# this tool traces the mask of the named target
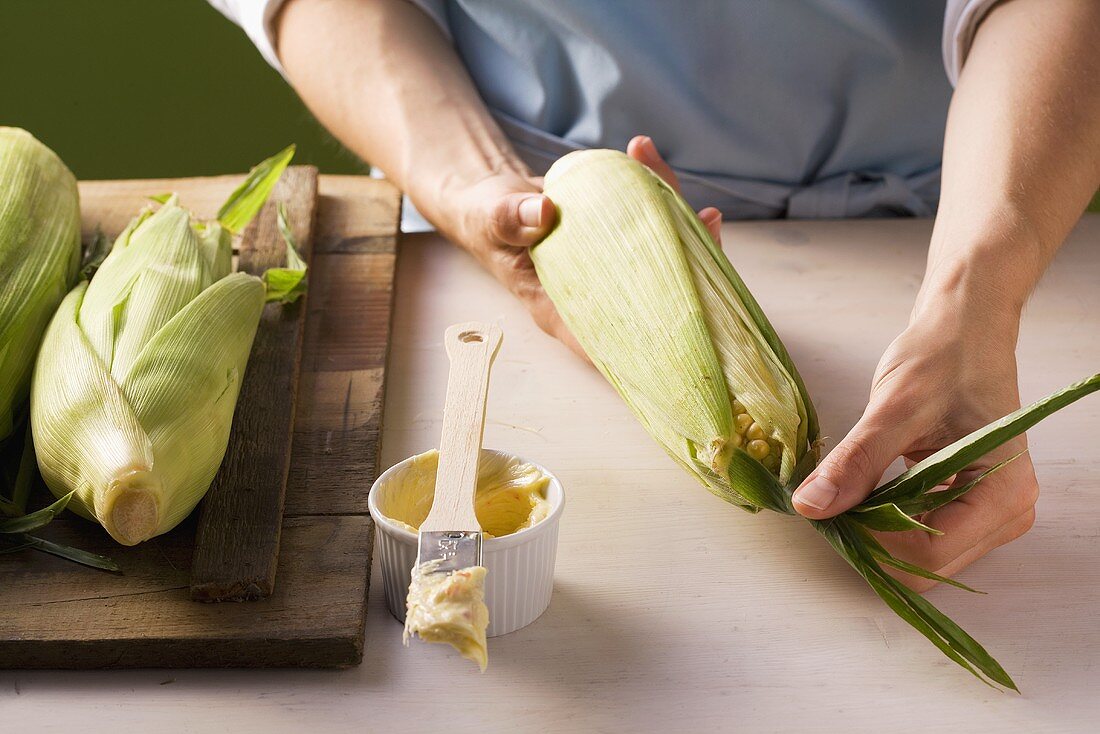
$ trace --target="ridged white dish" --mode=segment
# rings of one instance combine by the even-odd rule
[[[541,465],[504,452],[482,449],[487,453],[521,460],[536,467],[550,479],[545,493],[551,508],[547,517],[533,526],[500,538],[486,538],[483,543],[483,564],[487,569],[485,596],[490,621],[487,632],[488,637],[503,635],[522,628],[536,620],[549,607],[552,591],[559,522],[564,504],[564,492],[558,479]],[[398,621],[405,622],[406,598],[417,553],[417,535],[399,526],[381,513],[378,498],[395,485],[394,478],[406,469],[412,457],[388,469],[377,478],[369,493],[368,506],[377,530],[376,536],[387,606]]]

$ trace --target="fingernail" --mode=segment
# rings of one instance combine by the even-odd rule
[[[818,476],[805,486],[796,491],[793,498],[796,502],[818,510],[826,510],[839,497],[839,489],[834,483],[824,476]]]
[[[657,154],[657,150],[654,141],[648,136],[644,136],[642,141],[642,145],[646,148],[649,153],[653,154]]]
[[[524,226],[529,227],[539,227],[542,223],[542,209],[543,211],[542,197],[538,196],[531,196],[520,202],[518,209],[518,215],[520,223]]]

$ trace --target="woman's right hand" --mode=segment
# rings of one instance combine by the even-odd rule
[[[587,359],[581,346],[562,321],[559,314],[540,284],[528,251],[550,232],[556,222],[556,211],[551,199],[542,193],[542,179],[506,168],[444,197],[446,205],[436,208],[436,224],[447,237],[469,251],[487,270],[522,302],[542,329],[564,343],[577,354]],[[678,191],[679,183],[671,168],[659,154],[651,138],[637,135],[629,142],[627,154],[649,167]],[[721,214],[715,208],[707,208],[698,213],[715,240],[720,241]]]
[[[540,178],[508,170],[495,173],[446,197],[448,203],[436,224],[447,237],[468,251],[500,282],[523,303],[537,324],[547,333],[563,342],[578,355],[584,357],[584,351],[562,321],[556,309],[540,284],[528,251],[551,231],[556,221],[556,210],[550,199],[542,193],[542,182]]]

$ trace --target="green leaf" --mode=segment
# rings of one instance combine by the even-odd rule
[[[152,201],[163,205],[167,203],[172,199],[173,195],[172,193],[164,193],[157,195],[152,195],[146,198]]]
[[[958,473],[986,454],[1019,435],[1058,410],[1100,389],[1100,373],[1073,384],[980,429],[924,459],[894,479],[875,490],[867,502],[875,505],[891,502],[899,505],[919,497],[951,476]]]
[[[262,276],[267,290],[266,295],[266,302],[294,303],[306,292],[306,276],[308,267],[297,248],[297,243],[288,223],[285,205],[280,201],[277,208],[277,224],[287,247],[287,266],[283,268],[269,268]]]
[[[988,684],[989,682],[972,663],[957,651],[919,611],[913,609],[903,591],[904,587],[883,572],[875,562],[870,561],[845,539],[837,523],[814,523],[832,546],[868,583],[875,592],[895,613],[928,639],[947,657],[979,679]]]
[[[943,576],[923,568],[896,558],[888,553],[881,555],[873,553],[874,558],[878,561],[906,573],[949,585],[970,592],[984,595],[986,592],[980,591],[949,577]]]
[[[833,547],[868,583],[875,592],[890,608],[931,642],[948,658],[987,684],[996,684],[1019,691],[1012,679],[986,650],[956,624],[918,594],[905,586],[885,572],[876,560],[867,540],[870,536],[847,516],[841,516],[825,522],[817,521],[811,522]]]
[[[295,271],[284,268],[270,268],[264,272],[262,278],[266,288],[266,302],[292,303],[298,300],[305,292],[304,271]]]
[[[985,593],[948,577],[943,576],[923,568],[898,559],[892,555],[866,530],[856,535],[864,542],[871,554],[878,562],[883,563],[910,574],[950,585],[973,593],[984,594]]]
[[[1001,462],[986,470],[973,480],[965,484],[951,487],[938,491],[925,493],[915,499],[904,502],[900,506],[902,511],[910,515],[919,515],[939,508],[964,495],[992,473],[1002,468],[1026,452],[1026,450],[1018,453],[1014,456]]]
[[[12,534],[23,533],[38,529],[48,524],[65,509],[75,492],[70,492],[47,507],[25,515],[0,521],[0,534]]]
[[[23,548],[29,548],[65,559],[85,566],[116,573],[120,573],[121,569],[114,561],[107,557],[56,543],[30,535],[9,535],[10,542],[18,543]]]
[[[924,598],[895,580],[891,579],[902,593],[911,607],[925,618],[949,644],[991,680],[1005,687],[1020,692],[1012,679],[994,658],[975,640],[947,616],[943,614]]]
[[[694,470],[704,485],[712,494],[733,505],[752,514],[759,513],[762,508],[753,504],[736,490],[731,484],[729,476],[723,478],[715,472],[707,465],[699,460],[694,444],[690,441],[685,441],[685,450],[691,461],[691,466],[684,465],[690,471]]]
[[[921,530],[931,534],[942,535],[942,531],[928,526],[911,517],[894,504],[888,503],[869,507],[855,509],[850,513],[850,517],[865,526],[874,530],[896,532],[900,531]]]
[[[243,231],[264,205],[281,175],[290,162],[295,152],[295,145],[290,145],[275,155],[263,161],[252,169],[244,181],[229,197],[218,212],[217,218],[221,225],[235,235]]]
[[[80,272],[80,279],[90,280],[111,251],[112,243],[98,226],[85,253]]]
[[[756,507],[768,509],[785,514],[793,514],[793,507],[789,504],[790,496],[774,475],[741,448],[735,448],[732,453],[728,469],[729,483],[732,488]]]
[[[299,246],[295,236],[289,225],[286,207],[284,202],[278,202],[277,207],[277,225],[287,247],[287,268],[304,271],[307,267],[306,263],[301,257],[299,253]]]

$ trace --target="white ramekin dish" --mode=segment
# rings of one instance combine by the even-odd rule
[[[490,621],[487,631],[489,637],[503,635],[521,629],[536,620],[549,607],[552,591],[559,522],[564,504],[564,492],[558,479],[541,465],[504,452],[482,449],[487,453],[520,460],[538,468],[549,480],[545,495],[551,506],[547,517],[533,526],[502,537],[486,538],[483,543],[483,564],[487,570],[485,597]],[[381,513],[379,497],[395,485],[394,478],[405,470],[414,457],[410,457],[383,472],[374,483],[368,497],[369,511],[377,529],[376,536],[387,606],[395,618],[404,623],[406,613],[406,598],[417,553],[417,535],[398,525]]]

